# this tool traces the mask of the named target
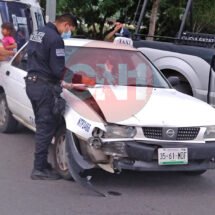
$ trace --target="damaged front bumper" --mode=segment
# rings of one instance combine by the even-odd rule
[[[168,143],[150,144],[143,141],[118,141],[102,142],[102,140],[98,138],[90,139],[89,141],[81,144],[85,146],[84,151],[87,155],[88,161],[84,156],[80,155],[75,141],[74,136],[71,132],[67,131],[66,136],[66,150],[68,154],[68,165],[71,176],[80,184],[100,196],[107,196],[92,186],[88,173],[86,171],[98,166],[109,172],[119,172],[122,170],[153,171],[199,171],[215,168],[215,142],[194,144],[180,143]],[[173,165],[169,166],[159,165],[158,160],[158,148],[187,148],[188,154],[188,164],[184,165]],[[114,171],[110,171],[111,168]]]
[[[190,143],[167,143],[163,142],[158,144],[160,145],[146,143],[142,141],[130,141],[121,143],[120,145],[119,142],[105,143],[104,148],[105,154],[107,151],[108,145],[111,145],[111,149],[113,158],[113,169],[116,171],[120,171],[124,169],[142,171],[194,171],[211,169],[215,169],[215,142],[190,144]],[[188,154],[188,164],[184,165],[159,165],[158,158],[158,148],[187,148]],[[115,152],[114,149],[114,144],[116,144]],[[121,157],[119,156],[121,152]]]

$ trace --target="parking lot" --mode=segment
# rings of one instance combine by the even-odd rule
[[[107,197],[99,197],[74,182],[61,180],[57,181],[32,181],[29,177],[31,171],[34,146],[34,134],[26,129],[21,129],[18,133],[11,135],[0,134],[0,215],[10,215],[14,214],[19,215],[92,215],[180,215],[184,214],[195,215],[205,214],[210,215],[214,214],[215,208],[214,202],[215,184],[215,171],[209,171],[202,176],[196,177],[184,176],[183,174],[165,173],[148,173],[126,172],[120,175],[113,175],[102,172],[98,172],[94,173],[93,182],[97,189],[107,194]]]

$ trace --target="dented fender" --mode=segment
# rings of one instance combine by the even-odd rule
[[[74,133],[82,139],[84,140],[88,140],[92,135],[94,128],[101,128],[99,129],[106,131],[104,123],[105,124],[102,118],[84,102],[76,96],[67,90],[64,90],[62,97],[66,100],[67,104],[66,111],[64,117],[66,125],[66,128],[70,131]]]

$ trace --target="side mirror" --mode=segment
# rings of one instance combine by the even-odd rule
[[[175,76],[171,76],[169,77],[168,78],[169,83],[170,83],[173,87],[178,85],[179,83],[180,85],[180,81],[179,77]]]

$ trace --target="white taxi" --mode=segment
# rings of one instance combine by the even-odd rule
[[[181,171],[193,174],[202,174],[208,169],[215,168],[215,110],[206,103],[176,91],[152,63],[139,51],[129,46],[98,41],[79,39],[65,40],[66,52],[66,68],[63,78],[65,82],[85,84],[87,89],[79,90],[72,89],[70,90],[64,89],[62,95],[66,101],[67,105],[64,121],[55,138],[54,147],[54,154],[57,170],[66,178],[77,177],[77,173],[94,168],[101,168],[108,172],[115,173],[125,169],[143,171]],[[27,74],[27,61],[26,46],[24,46],[10,62],[1,63],[0,76],[0,132],[14,132],[18,121],[30,129],[35,130],[34,116],[31,105],[26,95],[24,78]]]

